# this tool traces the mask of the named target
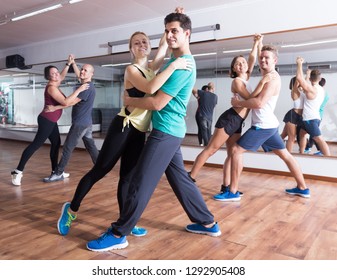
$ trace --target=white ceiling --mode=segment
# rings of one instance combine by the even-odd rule
[[[183,1],[125,0],[121,1],[103,0],[87,0],[71,5],[67,1],[37,0],[1,0],[0,29],[0,51],[6,49],[70,36],[70,35],[90,32],[99,29],[107,28],[148,20],[152,18],[161,18],[177,6],[183,6],[186,12],[205,9],[211,6],[218,6],[237,1],[239,0],[196,0]],[[335,38],[337,33],[337,25],[328,27],[273,34],[266,34],[264,42],[278,44],[283,43],[304,42],[316,40],[325,40],[331,38]],[[218,51],[217,61],[208,57],[198,58],[199,61],[204,61],[210,68],[226,56],[222,54],[223,45],[227,43],[225,39],[220,41],[200,44],[191,46],[192,52],[196,53]],[[9,22],[5,24],[6,18],[16,13],[20,13],[51,2],[64,2],[64,7],[22,20],[14,22]],[[247,38],[230,39],[230,45],[232,49],[239,49],[251,47],[251,37]],[[91,59],[87,62],[97,65],[109,63],[109,56]],[[291,49],[282,49],[283,53],[294,51]],[[304,48],[307,51],[318,46]],[[240,0],[243,3],[250,0]],[[321,45],[321,49],[328,46]],[[295,51],[302,51],[298,47]],[[232,53],[226,57],[233,57]],[[121,61],[126,58],[120,56]],[[125,59],[129,60],[129,56]]]
[[[175,7],[179,6],[183,6],[186,11],[193,10],[199,10],[212,6],[216,6],[236,1],[238,0],[210,0],[206,1],[202,0],[185,1],[125,0],[121,1],[111,0],[86,0],[75,4],[67,4],[61,8],[15,22],[10,22],[0,26],[0,50],[3,49],[58,38],[66,37],[73,34],[83,33],[105,28],[128,24],[132,22],[137,22],[155,18],[162,17],[170,11],[174,11]],[[0,23],[4,15],[10,15],[14,12],[18,13],[52,2],[69,2],[62,0],[57,1],[47,0],[1,0]]]

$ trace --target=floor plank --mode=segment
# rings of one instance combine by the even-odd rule
[[[283,189],[294,186],[294,180],[290,177],[267,174],[243,172],[240,182],[240,190],[245,194],[240,202],[225,203],[213,200],[212,196],[219,190],[222,176],[222,169],[205,166],[201,171],[198,183],[207,204],[221,227],[222,235],[216,238],[188,233],[184,228],[190,221],[171,190],[165,177],[163,176],[139,222],[140,225],[148,229],[149,233],[144,237],[127,237],[130,245],[126,249],[102,253],[89,252],[86,248],[86,242],[98,236],[118,217],[118,209],[116,191],[118,179],[119,165],[99,182],[94,187],[84,200],[76,220],[68,236],[64,237],[58,234],[56,224],[63,203],[71,199],[78,182],[92,165],[89,155],[85,150],[75,149],[66,171],[72,174],[66,181],[44,184],[41,179],[50,173],[49,146],[44,146],[36,152],[26,166],[21,187],[13,187],[10,180],[10,172],[16,165],[27,143],[0,139],[0,259],[5,260],[138,260],[142,259],[159,260],[270,260],[274,259],[283,260],[304,259],[315,260],[337,259],[337,183],[325,182],[311,179],[306,181],[312,192],[312,197],[308,199],[286,195]],[[191,165],[186,165],[186,170],[190,169]]]

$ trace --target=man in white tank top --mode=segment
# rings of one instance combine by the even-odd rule
[[[303,73],[303,65],[304,59],[301,57],[297,57],[296,64],[297,62],[297,71],[296,76],[297,80],[302,88],[305,95],[304,101],[303,114],[303,122],[301,126],[300,135],[300,153],[304,153],[306,145],[306,139],[305,137],[307,133],[312,137],[320,149],[324,156],[330,156],[330,151],[328,146],[326,142],[321,135],[321,131],[319,127],[321,119],[320,114],[320,107],[323,102],[325,95],[324,89],[319,84],[321,77],[321,73],[317,69],[310,72],[309,84],[305,79]]]
[[[297,184],[296,188],[286,189],[286,193],[303,197],[310,198],[310,191],[307,187],[301,170],[299,165],[295,159],[286,148],[278,130],[279,123],[274,113],[275,106],[280,92],[281,84],[281,80],[275,68],[278,58],[277,49],[273,46],[267,45],[262,47],[259,59],[260,70],[262,75],[275,72],[276,78],[265,84],[261,92],[258,96],[245,100],[239,100],[232,97],[232,105],[236,107],[243,107],[250,108],[252,113],[252,126],[245,132],[234,146],[231,156],[231,183],[227,201],[235,201],[240,199],[238,191],[239,178],[243,168],[243,153],[248,150],[256,152],[261,145],[265,152],[272,151],[282,159],[285,163],[294,177]]]

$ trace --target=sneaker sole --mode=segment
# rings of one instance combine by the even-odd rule
[[[127,239],[126,242],[125,242],[121,244],[117,244],[106,248],[100,249],[89,248],[88,245],[88,243],[86,246],[88,250],[96,252],[101,252],[113,250],[118,250],[123,249],[127,247],[129,245]]]
[[[59,224],[61,220],[64,210],[66,206],[66,203],[64,203],[62,207],[61,214],[58,220],[57,224],[58,232],[62,235],[64,236],[68,234],[69,232],[68,230],[68,233],[63,233],[60,231]]]
[[[186,230],[187,231],[191,233],[206,235],[213,236],[211,237],[216,237],[221,235],[221,231],[216,232],[212,232],[198,231],[191,230],[187,228],[185,228]]]
[[[130,235],[137,237],[141,237],[146,235],[148,233],[140,234],[133,234],[131,231]]]
[[[45,178],[44,177],[43,182],[48,183],[60,181],[63,181],[65,179],[63,178],[56,179],[54,180],[50,180]]]
[[[224,201],[233,202],[240,201],[241,200],[241,196],[237,198],[226,199],[222,199],[213,197],[214,200],[219,201],[226,202]]]
[[[285,192],[289,195],[295,196],[299,196],[305,198],[310,198],[310,193],[309,195],[297,193],[293,193]]]

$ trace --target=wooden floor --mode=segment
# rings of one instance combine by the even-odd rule
[[[165,177],[162,178],[139,223],[150,231],[146,237],[128,237],[129,245],[126,249],[102,253],[89,252],[86,248],[86,242],[97,237],[101,233],[118,217],[118,208],[116,198],[116,190],[119,166],[95,185],[84,201],[78,215],[68,236],[63,237],[58,234],[56,226],[62,205],[66,201],[70,201],[79,180],[92,165],[89,156],[85,150],[75,150],[66,171],[72,174],[66,181],[44,184],[41,179],[50,173],[49,146],[45,146],[35,153],[26,166],[21,187],[16,187],[11,184],[10,171],[16,167],[20,156],[27,143],[4,140],[0,140],[0,260],[89,260],[93,259],[100,260],[146,259],[153,260],[194,260],[198,259],[219,260],[320,260],[337,260],[337,184],[312,180],[307,181],[313,196],[309,199],[289,196],[284,193],[284,189],[295,186],[293,179],[288,177],[244,172],[241,178],[240,189],[245,194],[240,202],[218,202],[211,198],[218,191],[221,181],[221,169],[217,168],[203,167],[198,180],[198,184],[210,209],[221,227],[222,234],[219,238],[188,233],[183,228],[190,222],[171,190]]]

